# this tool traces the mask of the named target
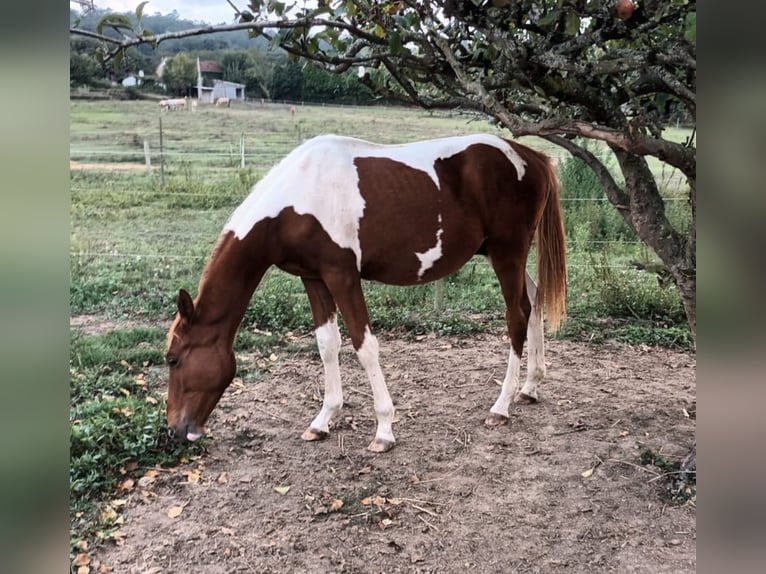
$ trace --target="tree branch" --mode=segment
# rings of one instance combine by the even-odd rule
[[[620,188],[609,170],[600,159],[587,149],[577,144],[572,140],[556,135],[547,135],[541,137],[563,148],[584,162],[592,169],[600,181],[611,204],[622,214],[623,218],[628,219],[630,213],[629,198],[625,191]]]

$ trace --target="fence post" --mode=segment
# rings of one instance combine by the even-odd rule
[[[240,167],[243,168],[245,167],[245,151],[244,134],[241,134],[240,143],[240,157],[241,155]]]
[[[164,157],[163,134],[162,123],[162,118],[160,115],[159,122],[159,131],[160,153],[160,159],[161,181],[161,185],[164,189],[165,181],[165,172],[164,168],[165,164]]]
[[[144,139],[144,145],[145,163],[147,173],[152,171],[150,151],[149,141],[146,139]]]
[[[440,279],[434,282],[434,310],[438,312],[443,309],[444,293],[444,279]]]

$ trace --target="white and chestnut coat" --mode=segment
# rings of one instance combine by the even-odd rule
[[[381,452],[393,447],[393,406],[380,365],[377,339],[371,332],[360,280],[365,279],[396,285],[411,285],[439,279],[456,271],[477,253],[488,256],[502,288],[511,347],[508,369],[501,393],[485,421],[489,424],[506,424],[511,400],[536,400],[536,384],[543,377],[541,308],[545,305],[550,323],[555,328],[565,311],[565,245],[556,174],[548,157],[519,144],[492,135],[476,134],[397,145],[379,145],[352,138],[331,135],[315,137],[295,149],[266,175],[232,214],[204,271],[195,300],[181,289],[176,317],[168,337],[167,361],[170,366],[168,423],[172,433],[192,441],[199,437],[211,411],[234,375],[233,339],[252,295],[267,269],[273,265],[302,279],[311,304],[320,354],[325,368],[326,389],[322,409],[302,435],[306,441],[324,438],[343,401],[338,358],[341,339],[335,315],[340,310],[357,354],[371,381],[378,429],[369,449]],[[517,394],[520,358],[528,327],[530,334],[530,367],[525,387]],[[539,289],[524,272],[533,238],[537,243]]]

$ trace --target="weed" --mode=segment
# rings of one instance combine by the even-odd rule
[[[696,471],[682,471],[680,462],[672,462],[660,453],[649,449],[645,449],[640,453],[639,463],[644,466],[651,466],[657,469],[662,480],[656,481],[661,491],[662,498],[671,504],[681,505],[696,496]]]

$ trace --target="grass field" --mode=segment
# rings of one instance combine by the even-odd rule
[[[299,106],[294,119],[286,105],[235,104],[231,109],[201,107],[195,112],[160,113],[155,101],[71,101],[70,138],[71,179],[70,302],[72,315],[94,315],[126,326],[112,332],[88,335],[73,329],[70,352],[72,541],[109,538],[119,531],[119,513],[99,511],[98,502],[115,490],[127,465],[140,463],[144,467],[194,455],[194,451],[174,450],[161,438],[164,425],[162,355],[166,326],[175,313],[175,297],[182,286],[194,294],[203,267],[229,214],[266,170],[305,138],[332,132],[390,143],[480,131],[494,133],[498,130],[476,116],[399,109]],[[635,270],[632,261],[655,261],[653,254],[640,244],[607,203],[589,171],[569,161],[560,150],[531,137],[522,142],[559,157],[569,248],[569,320],[558,336],[595,341],[614,338],[629,342],[688,347],[690,342],[681,305],[673,286],[659,286],[656,276]],[[367,283],[365,288],[374,328],[413,337],[428,332],[457,335],[502,327],[504,309],[497,282],[484,258],[477,257],[444,282],[444,299],[437,307],[434,284],[402,288]],[[277,270],[270,272],[253,297],[236,344],[237,350],[313,348],[310,338],[296,344],[295,334],[310,333],[312,326],[308,303],[298,280]],[[681,227],[689,220],[678,176],[658,162],[652,165],[668,199],[668,212]],[[259,361],[242,361],[238,376],[259,377]],[[153,167],[150,173],[143,168],[145,140],[149,146]],[[672,137],[683,140],[689,132],[676,129]],[[164,169],[160,171],[160,120]],[[240,143],[244,140],[245,166],[241,166]]]

